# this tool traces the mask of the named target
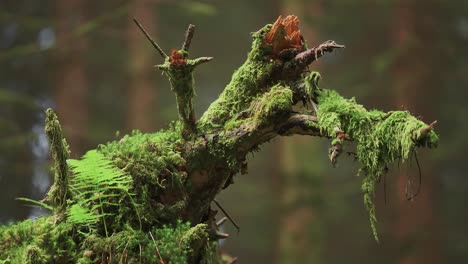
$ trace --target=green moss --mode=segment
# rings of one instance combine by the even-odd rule
[[[263,94],[257,99],[252,102],[250,109],[251,114],[256,122],[260,124],[266,121],[267,118],[280,111],[285,111],[291,109],[293,101],[293,93],[290,89],[278,84],[274,86],[267,92]]]
[[[253,41],[252,48],[245,63],[234,73],[230,82],[216,101],[211,104],[209,108],[200,119],[199,124],[206,132],[212,129],[222,128],[227,121],[233,118],[242,111],[248,110],[253,100],[263,93],[269,90],[269,86],[273,80],[269,78],[275,72],[281,69],[282,65],[279,61],[269,59],[264,53],[268,52],[263,43],[263,37],[270,29],[272,25],[268,25],[253,34]]]
[[[55,225],[50,217],[42,217],[35,220],[27,220],[14,225],[0,227],[0,257],[1,263],[49,263],[53,260],[59,263],[102,263],[105,259],[112,263],[143,263],[155,263],[162,259],[167,263],[187,263],[188,259],[196,255],[208,255],[203,251],[208,241],[208,235],[206,231],[207,225],[198,225],[192,228],[189,223],[185,223],[180,220],[173,225],[151,228],[149,232],[134,229],[127,225],[120,232],[116,232],[112,236],[106,237],[93,233],[82,236],[73,231],[72,225],[64,223]],[[197,244],[202,253],[193,251],[194,244]],[[80,236],[78,240],[82,241],[78,246],[72,238]]]
[[[213,264],[230,263],[229,261],[233,259],[229,259],[225,261],[224,259],[220,259],[218,253],[219,251],[218,246],[218,242],[216,241],[209,241],[203,251],[200,262],[202,264]],[[224,256],[223,254],[222,257]]]
[[[288,88],[279,84],[274,86],[268,91],[260,95],[253,100],[249,108],[245,112],[246,117],[238,116],[235,117],[226,122],[223,128],[227,131],[238,128],[243,124],[245,124],[245,129],[253,129],[269,121],[268,118],[277,113],[283,111],[290,110],[293,102],[293,92]]]
[[[357,156],[362,166],[360,170],[364,175],[362,190],[374,234],[377,240],[375,209],[373,199],[376,184],[388,165],[397,160],[408,160],[416,146],[437,146],[438,137],[432,130],[424,141],[419,140],[421,128],[426,125],[404,111],[385,113],[376,110],[368,111],[352,99],[344,99],[333,91],[318,89],[320,75],[314,71],[307,76],[292,58],[300,51],[292,49],[273,56],[272,46],[263,42],[265,34],[272,28],[270,24],[253,34],[252,48],[245,63],[234,73],[231,81],[221,95],[209,108],[195,126],[192,99],[195,94],[192,72],[196,66],[209,60],[205,58],[170,63],[169,57],[159,68],[168,76],[177,99],[180,120],[171,124],[167,130],[145,134],[135,131],[119,140],[102,145],[79,161],[70,161],[73,173],[69,178],[66,162],[69,152],[57,119],[53,111],[48,109],[46,131],[50,138],[56,173],[54,188],[49,194],[55,209],[53,215],[0,228],[0,258],[5,263],[42,263],[46,261],[61,263],[156,263],[218,263],[219,259],[217,241],[209,241],[214,229],[198,222],[206,218],[210,203],[223,186],[227,186],[234,175],[246,167],[245,154],[257,149],[259,143],[253,139],[264,136],[259,126],[272,128],[276,122],[291,113],[292,105],[300,100],[312,104],[318,115],[318,122],[306,122],[307,126],[321,131],[333,139],[332,145],[342,144],[343,138],[336,138],[338,130],[346,132],[357,145]],[[181,218],[194,221],[195,226],[177,219]],[[187,58],[189,54],[182,50],[182,57]],[[268,136],[275,136],[270,130]]]
[[[186,205],[184,199],[176,199],[174,204],[166,204],[161,208],[153,205],[161,199],[158,195],[167,191],[172,194],[182,189],[187,176],[184,172],[186,163],[183,153],[182,124],[176,121],[169,129],[156,133],[146,134],[136,131],[118,141],[99,146],[98,151],[92,150],[80,160],[69,160],[73,173],[70,186],[75,195],[68,202],[68,218],[65,222],[53,223],[55,216],[23,221],[16,225],[0,226],[0,258],[7,263],[42,263],[58,256],[63,263],[98,263],[106,259],[118,262],[122,260],[126,263],[140,262],[153,263],[162,259],[171,263],[186,263],[189,258],[202,253],[193,251],[193,247],[203,250],[208,242],[207,225],[191,227],[189,223],[176,222],[172,225],[160,226],[158,221],[169,223],[175,219]],[[76,219],[83,215],[72,210],[83,208],[85,213],[93,215],[91,219],[86,218]],[[136,206],[145,224],[143,230],[136,219],[140,217],[135,211]],[[119,180],[115,181],[116,174]],[[99,225],[94,224],[99,220]]]
[[[60,255],[62,260],[66,262],[74,257],[73,252],[77,248],[75,243],[74,243],[70,225],[66,223],[54,224],[54,218],[50,217],[41,217],[33,220],[29,219],[18,223],[0,227],[0,259],[7,263],[49,263],[54,255]]]
[[[49,262],[47,258],[49,257],[44,252],[44,250],[35,245],[30,245],[26,247],[25,252],[25,259],[27,264],[44,264]]]
[[[167,263],[187,263],[187,259],[191,253],[190,245],[183,240],[191,230],[189,223],[183,223],[179,220],[175,226],[164,226],[160,228],[153,228],[148,232],[144,232],[128,227],[110,237],[104,237],[93,234],[85,238],[81,246],[83,254],[78,258],[77,263],[99,263],[105,259],[108,260],[112,259],[116,264],[121,262],[126,263],[158,263],[161,259]]]
[[[142,213],[141,217],[143,221],[150,225],[156,224],[148,219],[161,219],[165,217],[150,202],[155,199],[164,191],[178,193],[183,189],[183,184],[186,180],[187,174],[185,171],[186,161],[182,153],[184,141],[182,138],[182,133],[183,127],[181,122],[174,122],[168,129],[155,133],[144,134],[138,131],[133,131],[131,135],[126,135],[121,140],[98,146],[99,151],[116,166],[132,177],[133,181],[132,193],[136,193],[135,200],[137,205],[139,206],[138,211]],[[122,211],[127,209],[121,209],[118,217],[133,213],[129,212]]]
[[[304,92],[306,99],[307,103],[311,103],[313,102],[313,98],[315,98],[317,93],[319,89],[318,84],[321,77],[320,73],[316,72],[312,72],[304,78]]]
[[[71,198],[71,194],[68,188],[68,167],[65,161],[70,157],[70,152],[68,144],[63,136],[62,129],[57,116],[53,110],[49,108],[46,111],[46,119],[45,132],[47,135],[49,140],[50,150],[54,163],[53,167],[54,175],[54,183],[48,194],[48,198],[59,212],[63,211],[66,207],[67,200]]]
[[[101,145],[97,148],[119,168],[130,174],[136,182],[144,180],[149,176],[155,177],[151,182],[162,187],[164,183],[159,181],[157,177],[164,168],[177,168],[185,162],[179,151],[183,144],[182,133],[182,126],[180,122],[174,122],[168,130],[145,134],[135,129],[130,135],[126,135],[118,141],[111,142],[105,145]]]
[[[192,240],[196,240],[200,236],[206,236],[205,229],[207,225],[200,225],[205,227],[200,230],[199,226],[191,227],[189,223],[183,223],[180,219],[175,226],[168,226],[166,225],[161,228],[152,230],[152,234],[155,240],[150,243],[151,245],[149,252],[153,252],[159,251],[160,258],[166,262],[175,263],[186,263],[191,254],[194,253],[191,247]]]
[[[193,128],[195,121],[195,116],[193,106],[193,98],[195,94],[195,88],[193,74],[196,65],[193,60],[188,60],[187,63],[174,66],[171,63],[169,58],[166,58],[165,63],[159,66],[159,68],[169,79],[171,86],[171,90],[175,93],[176,97],[177,107],[180,121],[182,121],[186,130],[191,131]],[[187,59],[188,53],[184,50],[176,51]]]
[[[411,157],[411,154],[420,143],[418,141],[420,129],[428,125],[412,116],[408,111],[397,111],[386,113],[374,110],[368,111],[361,105],[357,104],[354,98],[350,99],[345,99],[332,90],[320,90],[318,94],[318,125],[322,132],[327,134],[333,138],[337,135],[335,128],[339,128],[349,135],[351,140],[357,142],[357,158],[361,165],[360,171],[364,176],[362,183],[362,191],[364,195],[364,202],[369,212],[371,227],[376,240],[378,240],[376,225],[377,222],[373,200],[377,182],[380,177],[384,174],[388,166],[398,160],[405,161]],[[438,138],[432,130],[427,144],[436,146]],[[331,144],[337,144],[336,139]]]

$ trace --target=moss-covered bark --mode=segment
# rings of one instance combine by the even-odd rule
[[[253,35],[252,48],[245,63],[237,70],[222,94],[197,121],[192,106],[194,88],[192,72],[197,65],[212,58],[188,59],[188,49],[193,31],[188,31],[182,50],[174,50],[170,57],[159,51],[166,61],[159,68],[168,76],[177,99],[180,120],[173,123],[167,130],[145,134],[136,131],[116,141],[101,145],[78,161],[69,161],[70,171],[62,167],[68,151],[59,132],[48,133],[57,174],[55,186],[60,186],[51,193],[54,208],[50,215],[0,228],[0,258],[5,263],[138,263],[168,263],[224,263],[223,258],[218,254],[217,240],[227,237],[217,231],[218,227],[215,221],[216,211],[211,209],[211,203],[217,194],[232,183],[236,173],[247,173],[246,155],[274,137],[298,134],[331,138],[330,159],[335,163],[346,141],[354,141],[357,145],[357,157],[361,165],[364,201],[370,215],[372,229],[377,239],[375,210],[373,200],[375,186],[389,164],[397,160],[408,160],[417,147],[435,147],[438,139],[432,128],[405,111],[384,112],[367,110],[352,99],[344,99],[334,91],[318,88],[320,74],[307,71],[307,66],[326,52],[343,47],[330,40],[314,48],[307,49],[298,29],[298,18],[291,16],[264,27]],[[60,131],[57,120],[49,109],[46,127]]]

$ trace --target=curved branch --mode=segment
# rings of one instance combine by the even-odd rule
[[[317,126],[317,117],[312,115],[300,114],[292,114],[282,123],[278,125],[275,129],[279,135],[283,136],[298,135],[307,135],[325,137],[330,137],[320,132],[320,130]]]
[[[263,126],[253,129],[255,121],[247,122],[236,129],[228,132],[224,136],[233,139],[238,142],[237,147],[238,150],[243,153],[247,153],[253,151],[260,145],[278,136],[304,135],[324,137],[330,138],[325,132],[321,132],[317,125],[317,117],[312,115],[292,113],[286,113],[282,112],[269,120],[273,121],[268,125]]]

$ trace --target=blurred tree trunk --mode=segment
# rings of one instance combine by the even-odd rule
[[[274,191],[278,196],[281,215],[278,216],[279,222],[277,259],[282,263],[316,263],[320,261],[320,235],[316,231],[320,229],[320,212],[313,200],[318,197],[317,192],[319,187],[316,182],[321,181],[320,168],[310,169],[304,157],[316,152],[319,148],[319,142],[307,140],[307,138],[297,136],[292,138],[280,138],[274,145],[274,164],[271,168],[272,178],[275,186]],[[315,45],[318,38],[317,26],[306,21],[315,20],[321,15],[321,0],[307,1],[295,1],[282,1],[280,8],[281,14],[293,14],[304,18],[305,23],[302,24],[301,32],[309,47]],[[313,65],[313,71],[319,71],[320,61]],[[314,184],[307,184],[310,180]]]
[[[70,0],[66,1],[56,0],[56,10],[58,27],[57,32],[58,61],[56,75],[56,101],[58,114],[63,122],[63,127],[74,157],[79,157],[83,152],[86,146],[88,125],[88,81],[86,73],[86,66],[85,57],[87,49],[87,40],[82,36],[76,37],[74,33],[78,27],[86,22],[86,0]]]
[[[156,52],[151,46],[140,31],[136,27],[131,18],[137,18],[144,26],[147,31],[157,40],[157,31],[155,15],[153,11],[155,1],[149,0],[134,0],[130,5],[127,36],[129,49],[129,87],[128,94],[129,106],[127,123],[128,129],[139,129],[145,132],[154,131],[155,127],[154,109],[156,109],[155,104],[155,95],[154,78],[151,77],[155,72],[153,66]]]
[[[427,56],[436,49],[430,44],[433,43],[430,23],[434,22],[435,13],[429,16],[433,9],[427,6],[422,11],[419,5],[409,4],[405,1],[400,1],[395,9],[394,22],[392,33],[393,44],[399,55],[393,66],[393,74],[395,94],[395,107],[407,109],[412,112],[424,114],[423,118],[428,123],[435,119],[431,102],[426,99],[435,97],[425,96],[435,88],[432,82],[435,70],[426,65],[437,65],[431,61],[433,56]],[[414,202],[408,201],[404,194],[414,195],[417,191],[419,183],[417,165],[414,161],[410,164],[404,164],[397,175],[397,187],[395,192],[398,196],[395,208],[397,217],[392,224],[393,234],[395,238],[395,250],[401,252],[398,258],[398,263],[405,264],[442,263],[440,247],[438,236],[437,216],[434,207],[434,189],[437,185],[434,171],[428,159],[422,163],[423,169],[421,190]],[[404,167],[410,167],[405,173]],[[433,231],[428,233],[428,229]]]

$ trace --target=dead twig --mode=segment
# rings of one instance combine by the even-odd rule
[[[227,219],[227,217],[225,217],[221,218],[217,223],[216,221],[216,227],[220,227]]]
[[[195,29],[195,26],[192,24],[191,23],[188,27],[187,32],[186,30],[184,41],[182,46],[182,50],[188,51],[190,47],[192,38],[193,38],[194,33]]]
[[[213,201],[217,206],[225,215],[236,228],[238,232],[240,232],[240,228],[230,216],[223,208],[215,198]]]
[[[125,255],[125,260],[126,258],[126,250],[130,241],[131,240],[127,241],[126,245],[125,246],[119,261],[119,264],[123,264],[123,262],[122,262]]]
[[[159,53],[163,59],[166,59],[168,56],[161,48],[152,38],[138,21],[135,17],[133,20],[135,23],[146,37],[150,42],[153,46]]]
[[[160,259],[160,264],[165,264],[164,260],[163,259],[157,246],[156,246],[156,250],[158,255]],[[154,244],[156,245],[156,243],[154,238],[151,232],[149,232],[151,238]]]
[[[298,65],[300,65],[304,66],[308,65],[319,58],[324,55],[325,52],[331,52],[335,49],[345,48],[345,46],[343,45],[338,44],[334,41],[332,40],[328,40],[317,46],[300,53],[296,55],[294,59]]]

